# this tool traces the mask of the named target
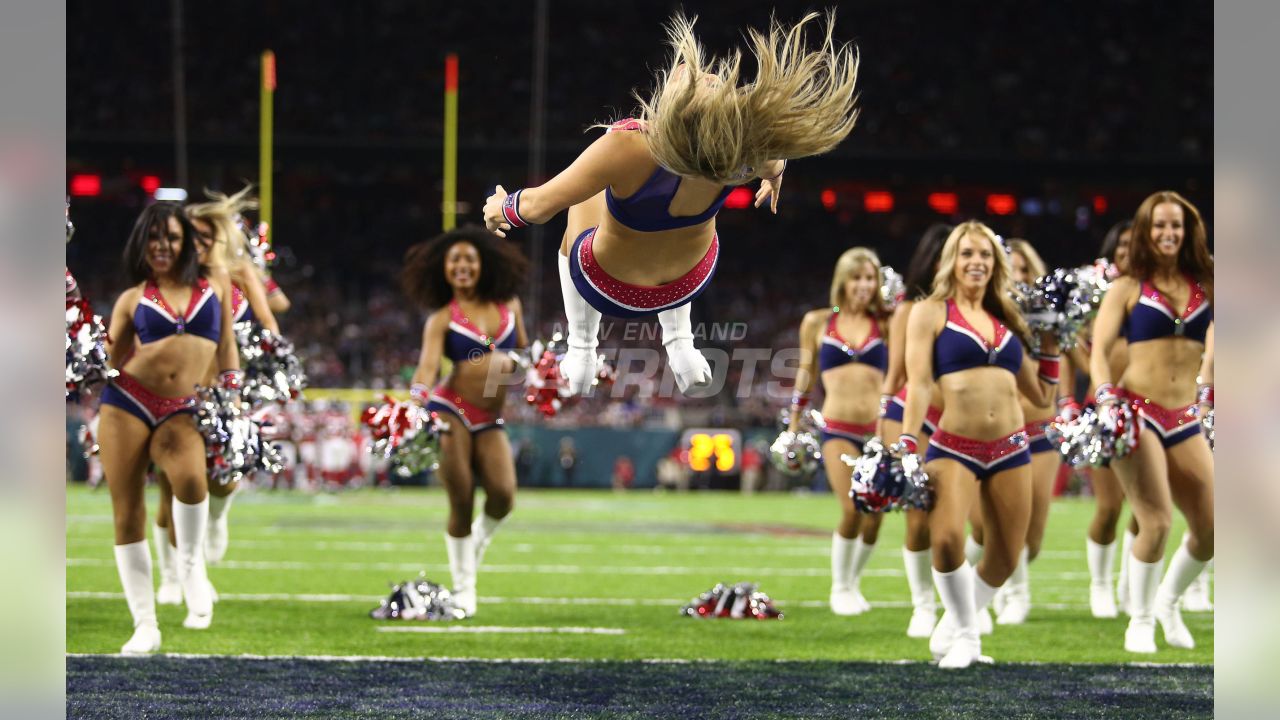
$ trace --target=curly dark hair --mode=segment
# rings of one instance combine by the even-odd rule
[[[517,247],[479,226],[469,225],[449,231],[429,240],[410,247],[406,254],[400,277],[401,289],[413,301],[427,310],[443,307],[453,298],[453,289],[445,279],[444,264],[447,253],[456,243],[465,242],[472,244],[479,252],[481,269],[476,289],[478,299],[490,302],[506,302],[522,289],[528,273],[528,261]]]
[[[1146,198],[1135,213],[1129,263],[1131,276],[1140,280],[1149,280],[1155,272],[1158,263],[1151,235],[1155,207],[1163,203],[1173,203],[1182,207],[1184,214],[1185,235],[1177,259],[1177,269],[1189,274],[1204,286],[1212,303],[1214,295],[1214,260],[1208,249],[1208,232],[1201,215],[1195,205],[1175,191],[1160,191]]]
[[[136,284],[152,278],[152,271],[146,260],[147,247],[151,228],[158,226],[165,233],[169,217],[176,217],[182,229],[183,243],[174,264],[176,276],[185,284],[194,285],[206,270],[200,265],[194,242],[195,231],[179,204],[172,202],[157,202],[145,208],[135,222],[124,249],[122,259],[125,276],[129,284]]]
[[[922,235],[908,264],[904,280],[906,288],[906,298],[913,300],[927,297],[931,294],[933,281],[937,268],[937,264],[943,247],[954,227],[944,223],[933,223]]]

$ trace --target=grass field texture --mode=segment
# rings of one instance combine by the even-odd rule
[[[927,641],[906,638],[909,598],[901,560],[902,518],[888,516],[861,588],[875,608],[863,616],[842,619],[827,610],[829,537],[839,509],[830,495],[779,495],[611,493],[599,491],[521,491],[516,509],[489,549],[479,579],[480,606],[476,618],[454,623],[375,622],[366,616],[393,583],[425,571],[430,579],[449,584],[442,532],[447,505],[441,489],[398,489],[315,495],[261,492],[240,494],[231,510],[231,550],[209,573],[221,597],[211,630],[182,629],[183,607],[159,606],[164,652],[230,655],[490,658],[847,661],[929,660]],[[1107,663],[1213,663],[1212,614],[1185,614],[1198,647],[1191,651],[1162,648],[1155,656],[1133,656],[1122,649],[1125,619],[1097,620],[1089,615],[1083,533],[1093,509],[1086,500],[1055,501],[1042,556],[1030,569],[1034,608],[1026,625],[998,628],[984,639],[984,651],[1000,662]],[[69,486],[67,500],[67,652],[116,653],[132,629],[112,557],[111,509],[107,492]],[[679,607],[717,582],[756,581],[787,615],[780,621],[697,620],[680,616]]]

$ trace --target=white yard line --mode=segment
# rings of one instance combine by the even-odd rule
[[[664,607],[678,607],[688,603],[691,598],[621,598],[599,597],[539,597],[535,596],[507,597],[491,596],[478,598],[481,604],[493,604],[583,606]],[[256,602],[279,601],[308,603],[379,602],[384,595],[328,594],[247,593],[219,593],[219,601],[239,601]],[[1089,610],[1089,603],[1035,602],[1033,610],[1066,611]],[[70,599],[89,599],[124,600],[122,592],[68,591],[65,596]],[[829,605],[827,600],[789,600],[773,598],[780,608],[825,608]],[[905,609],[912,607],[909,601],[890,601],[874,600],[873,608]]]
[[[622,659],[596,659],[531,657],[515,658],[504,658],[425,656],[297,655],[162,653],[151,656],[175,659],[277,660],[295,660],[340,663],[380,662],[417,664],[422,663],[525,664],[593,664],[634,663],[660,665],[708,665],[767,662],[777,664],[832,662],[875,665],[928,665],[932,662],[917,659],[836,661],[805,659],[740,660],[664,658]],[[1020,662],[1001,662],[1000,665],[1021,666],[1095,665],[1106,667],[1166,668],[1210,668],[1212,664],[1138,662],[1116,663],[1056,663],[1024,661]],[[147,656],[130,656],[102,653],[65,653],[66,658],[122,658],[145,662]]]
[[[562,626],[476,626],[443,622],[438,624],[423,624],[379,625],[375,627],[376,632],[393,633],[418,633],[439,634],[455,633],[478,634],[565,634],[618,636],[626,634],[626,630],[619,628]]]
[[[541,574],[667,576],[672,575],[772,577],[829,577],[829,567],[671,566],[618,566],[562,564],[486,564],[481,567],[482,572],[501,574]],[[441,564],[396,563],[380,562],[344,562],[328,563],[293,561],[259,561],[225,560],[212,567],[216,570],[245,570],[268,571],[283,570],[328,571],[332,570],[417,572],[421,570],[440,573],[448,572],[448,565]],[[66,558],[66,566],[114,567],[114,560],[103,558]],[[1087,580],[1091,576],[1086,572],[1033,573],[1033,578],[1059,580]],[[864,571],[863,577],[902,577],[906,574],[901,569],[878,568]]]

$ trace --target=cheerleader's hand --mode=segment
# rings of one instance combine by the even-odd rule
[[[759,209],[768,199],[771,212],[776,215],[782,179],[781,173],[774,178],[762,178],[760,186],[755,196],[754,207]]]
[[[486,228],[500,237],[506,237],[506,231],[511,229],[511,225],[506,220],[503,210],[503,206],[508,194],[501,185],[497,185],[494,193],[487,198],[484,206],[483,213]]]

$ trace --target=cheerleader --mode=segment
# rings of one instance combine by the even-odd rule
[[[689,305],[706,287],[718,263],[720,246],[714,218],[732,189],[760,178],[755,207],[767,201],[775,214],[786,160],[824,153],[837,146],[853,128],[857,59],[850,47],[837,47],[832,37],[834,15],[828,16],[820,49],[810,52],[805,45],[807,26],[818,16],[812,13],[791,28],[774,23],[767,33],[749,32],[757,67],[753,83],[740,84],[740,56],[708,61],[689,20],[678,14],[668,28],[672,57],[650,97],[637,96],[641,106],[640,118],[614,123],[566,169],[547,183],[508,194],[500,185],[483,209],[487,227],[502,236],[513,227],[546,222],[568,207],[568,225],[559,253],[560,280],[567,318],[567,352],[560,368],[573,393],[585,392],[597,374],[597,336],[602,313],[623,319],[658,314],[669,363],[681,392],[710,385],[711,367],[694,345]]]
[[[1117,590],[1121,607],[1127,607],[1127,583],[1128,561],[1137,531],[1136,521],[1133,517],[1123,536],[1119,582],[1113,587],[1112,570],[1115,553],[1115,540],[1124,500],[1124,493],[1111,467],[1101,466],[1089,469],[1095,502],[1095,512],[1087,531],[1086,555],[1090,578],[1090,609],[1093,616],[1099,618],[1113,618],[1117,616]],[[1132,220],[1125,220],[1113,225],[1104,239],[1100,255],[1112,265],[1119,276],[1127,275],[1129,267],[1129,254],[1132,235]],[[1112,377],[1122,377],[1128,358],[1128,344],[1123,326],[1109,352],[1108,363]],[[1064,396],[1060,402],[1065,420],[1078,413],[1074,398],[1064,387]],[[1073,365],[1088,373],[1089,363],[1087,355],[1081,363],[1072,353]],[[1085,397],[1093,398],[1095,389],[1091,378]],[[1075,349],[1082,350],[1083,343]]]
[[[1198,210],[1181,195],[1166,190],[1147,197],[1134,216],[1128,276],[1118,279],[1106,294],[1095,323],[1090,374],[1097,386],[1095,400],[1101,408],[1126,403],[1134,407],[1141,421],[1137,450],[1111,462],[1139,525],[1132,548],[1128,574],[1130,622],[1125,636],[1125,650],[1140,653],[1155,653],[1155,624],[1158,620],[1170,647],[1194,648],[1194,640],[1182,620],[1178,601],[1213,556],[1213,460],[1196,412],[1213,405],[1212,354],[1204,351],[1212,336],[1213,262],[1207,247],[1207,232]],[[1174,505],[1186,518],[1189,533],[1171,560],[1163,582],[1159,578]],[[1112,375],[1109,358],[1122,329],[1127,323],[1128,365],[1119,377]]]
[[[895,438],[901,433],[906,397],[906,338],[908,321],[911,309],[930,294],[941,250],[954,227],[939,223],[929,227],[920,239],[908,264],[904,280],[906,297],[895,310],[889,323],[888,344],[888,369],[881,392],[881,417],[877,436],[883,440]],[[906,513],[906,528],[903,557],[913,608],[907,631],[908,636],[914,638],[930,638],[936,622],[937,607],[931,570],[930,542],[927,512],[910,508]],[[934,385],[922,430],[926,444],[941,415],[941,395]]]
[[[276,334],[280,330],[269,305],[265,287],[248,253],[244,235],[237,221],[240,213],[257,208],[257,202],[249,196],[250,187],[231,196],[209,191],[210,202],[187,205],[185,212],[195,232],[195,242],[199,264],[228,272],[232,282],[231,293],[232,323],[256,323]],[[170,484],[162,469],[156,475],[161,501],[157,510],[153,540],[161,578],[156,600],[161,604],[178,604],[182,601],[173,559],[173,533],[168,511],[172,495]],[[228,518],[230,507],[239,482],[209,483],[209,515],[204,550],[206,563],[217,564],[224,558],[229,542]],[[201,384],[208,386],[216,379],[216,368],[210,367]]]
[[[120,371],[102,393],[99,427],[100,457],[113,502],[116,562],[135,630],[120,652],[140,655],[158,650],[162,641],[156,618],[150,553],[146,544],[144,490],[146,469],[152,462],[166,474],[173,489],[172,523],[176,539],[175,562],[188,613],[183,626],[194,629],[209,628],[214,610],[202,552],[208,514],[204,442],[194,422],[196,399],[190,392],[212,364],[221,370],[220,383],[229,391],[238,391],[242,378],[232,329],[231,284],[225,271],[207,271],[199,265],[193,229],[178,204],[158,202],[141,212],[124,250],[124,267],[135,285],[123,293],[114,307],[110,323],[108,350],[112,366]]]
[[[1004,625],[1023,624],[1031,608],[1028,566],[1038,556],[1045,531],[1054,482],[1061,463],[1061,455],[1047,438],[1047,429],[1058,413],[1052,397],[1045,405],[1036,405],[1024,393],[1020,399],[1031,458],[1032,496],[1031,512],[1025,546],[1012,574],[993,601],[998,615],[996,623]],[[1031,285],[1039,278],[1047,274],[1047,266],[1030,243],[1022,239],[1012,239],[1007,242],[1011,251],[1009,256],[1014,284]],[[1067,362],[1062,372],[1069,375],[1071,365]]]
[[[491,388],[491,372],[509,372],[512,361],[505,351],[528,346],[518,291],[526,276],[527,262],[517,249],[480,227],[463,227],[409,249],[400,279],[406,295],[431,313],[424,327],[419,364],[412,377],[411,398],[446,419],[450,429],[441,436],[439,472],[450,504],[445,539],[455,601],[468,617],[476,613],[476,579],[482,558],[500,524],[512,510],[517,483],[513,456],[501,413],[506,388]],[[483,512],[473,522],[476,484],[485,489]],[[436,385],[444,357],[453,363],[451,371]]]
[[[908,396],[899,448],[912,454],[919,451],[918,433],[925,419],[930,389],[935,381],[944,397],[943,412],[925,455],[925,467],[937,497],[929,516],[935,582],[946,610],[929,643],[944,669],[962,668],[983,660],[976,612],[984,608],[1013,571],[1025,543],[1031,510],[1030,456],[1019,392],[1039,406],[1053,401],[1060,367],[1054,337],[1041,334],[1042,355],[1033,360],[1024,350],[1029,332],[1011,297],[1010,263],[998,237],[985,225],[972,220],[957,227],[944,244],[931,295],[912,309],[908,325],[907,356]],[[965,520],[975,499],[981,503],[987,549],[975,573],[963,553]]]
[[[842,454],[861,455],[866,440],[875,434],[879,408],[877,399],[888,362],[888,328],[880,328],[884,315],[880,290],[882,281],[879,257],[868,248],[856,247],[844,252],[836,263],[829,295],[830,306],[806,313],[800,327],[800,364],[792,406],[790,431],[796,432],[816,376],[820,376],[824,390],[821,431],[824,466],[830,487],[840,503],[842,514],[831,542],[832,585],[829,600],[832,611],[838,615],[858,615],[872,608],[860,591],[860,578],[874,548],[882,516],[878,514],[861,515],[850,497],[851,468],[840,459]]]

